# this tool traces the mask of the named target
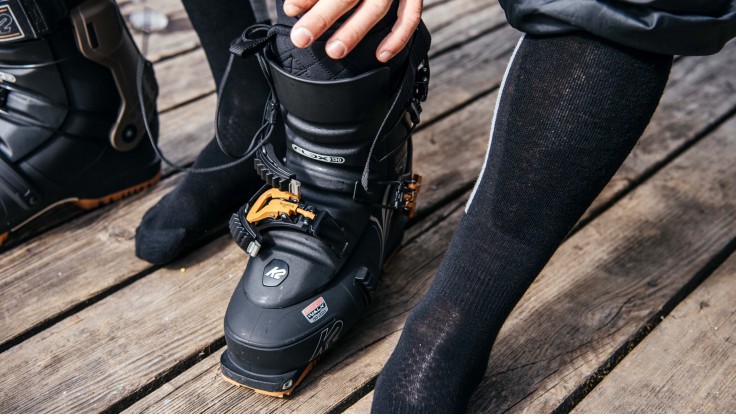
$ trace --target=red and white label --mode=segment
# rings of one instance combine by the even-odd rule
[[[323,297],[320,297],[313,302],[301,311],[305,317],[310,323],[314,323],[324,316],[328,312],[328,308],[326,303]]]

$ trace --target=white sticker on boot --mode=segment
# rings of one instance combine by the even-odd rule
[[[328,308],[325,301],[323,297],[320,297],[313,302],[301,311],[305,317],[310,323],[314,323],[324,316],[328,312]]]

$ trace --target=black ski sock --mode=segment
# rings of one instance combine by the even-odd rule
[[[409,316],[398,344],[377,382],[372,411],[380,413],[403,412],[462,412],[485,372],[491,348],[501,326],[515,305],[577,221],[622,163],[646,127],[659,101],[671,67],[672,57],[642,52],[613,44],[583,33],[547,37],[527,36],[520,41],[504,80],[493,123],[489,155],[468,206],[429,291]]]
[[[254,169],[252,158],[233,167],[210,173],[187,174],[184,181],[146,213],[136,233],[136,256],[155,264],[164,264],[174,259],[184,249],[212,227],[225,222],[231,213],[248,200],[262,184]],[[223,93],[219,124],[221,137],[232,153],[241,154],[249,144],[251,138],[261,125],[264,105],[269,90],[255,57],[235,60]],[[248,2],[241,0],[223,0],[214,2],[205,0],[183,0],[184,5],[199,36],[218,87],[228,62],[230,42],[241,34],[244,29],[256,22]],[[194,168],[208,168],[231,162],[235,159],[225,155],[213,139],[204,149],[194,163]],[[273,143],[277,146],[278,140],[273,138]]]
[[[352,13],[348,13],[335,23],[327,32],[307,48],[296,48],[288,35],[277,35],[274,47],[272,51],[283,68],[290,74],[300,78],[317,81],[324,81],[350,78],[364,73],[387,64],[392,70],[392,74],[399,74],[399,70],[408,55],[407,48],[385,64],[376,59],[376,49],[385,36],[389,34],[393,25],[397,18],[398,1],[394,1],[390,9],[386,15],[347,56],[339,60],[334,60],[327,55],[325,51],[327,40],[335,31]],[[286,16],[283,11],[283,0],[276,0],[277,5],[278,23],[289,27],[293,27],[298,18]]]

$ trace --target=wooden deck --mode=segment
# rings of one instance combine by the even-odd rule
[[[408,231],[402,248],[384,272],[377,299],[361,323],[346,335],[337,349],[327,354],[291,399],[273,399],[227,384],[218,375],[218,360],[224,346],[221,318],[247,260],[222,229],[191,253],[167,267],[156,268],[134,257],[134,232],[144,212],[181,180],[182,175],[165,167],[163,182],[152,190],[88,214],[69,208],[57,209],[24,233],[13,235],[0,257],[0,412],[368,412],[377,375],[398,340],[405,317],[432,280],[484,157],[492,110],[503,71],[519,34],[507,25],[501,8],[484,0],[426,0],[425,20],[433,32],[432,61],[433,81],[422,124],[415,137],[415,167],[426,179],[418,214]],[[678,58],[657,114],[635,150],[514,311],[497,340],[484,381],[471,402],[473,412],[732,412],[736,411],[736,162],[736,42],[716,56]],[[178,0],[147,0],[149,6],[170,16],[170,28],[151,37],[149,52],[159,78],[163,151],[178,163],[190,163],[211,137],[215,97],[204,55]],[[129,0],[120,2],[125,14],[138,6]]]

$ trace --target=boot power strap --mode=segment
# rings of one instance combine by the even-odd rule
[[[237,245],[252,257],[258,256],[262,243],[262,232],[268,229],[277,228],[289,228],[312,235],[327,244],[338,257],[342,257],[346,251],[348,244],[347,236],[344,230],[327,211],[316,209],[300,203],[300,196],[274,188],[270,188],[266,185],[244,206],[239,209],[231,218],[229,225],[231,234]]]

